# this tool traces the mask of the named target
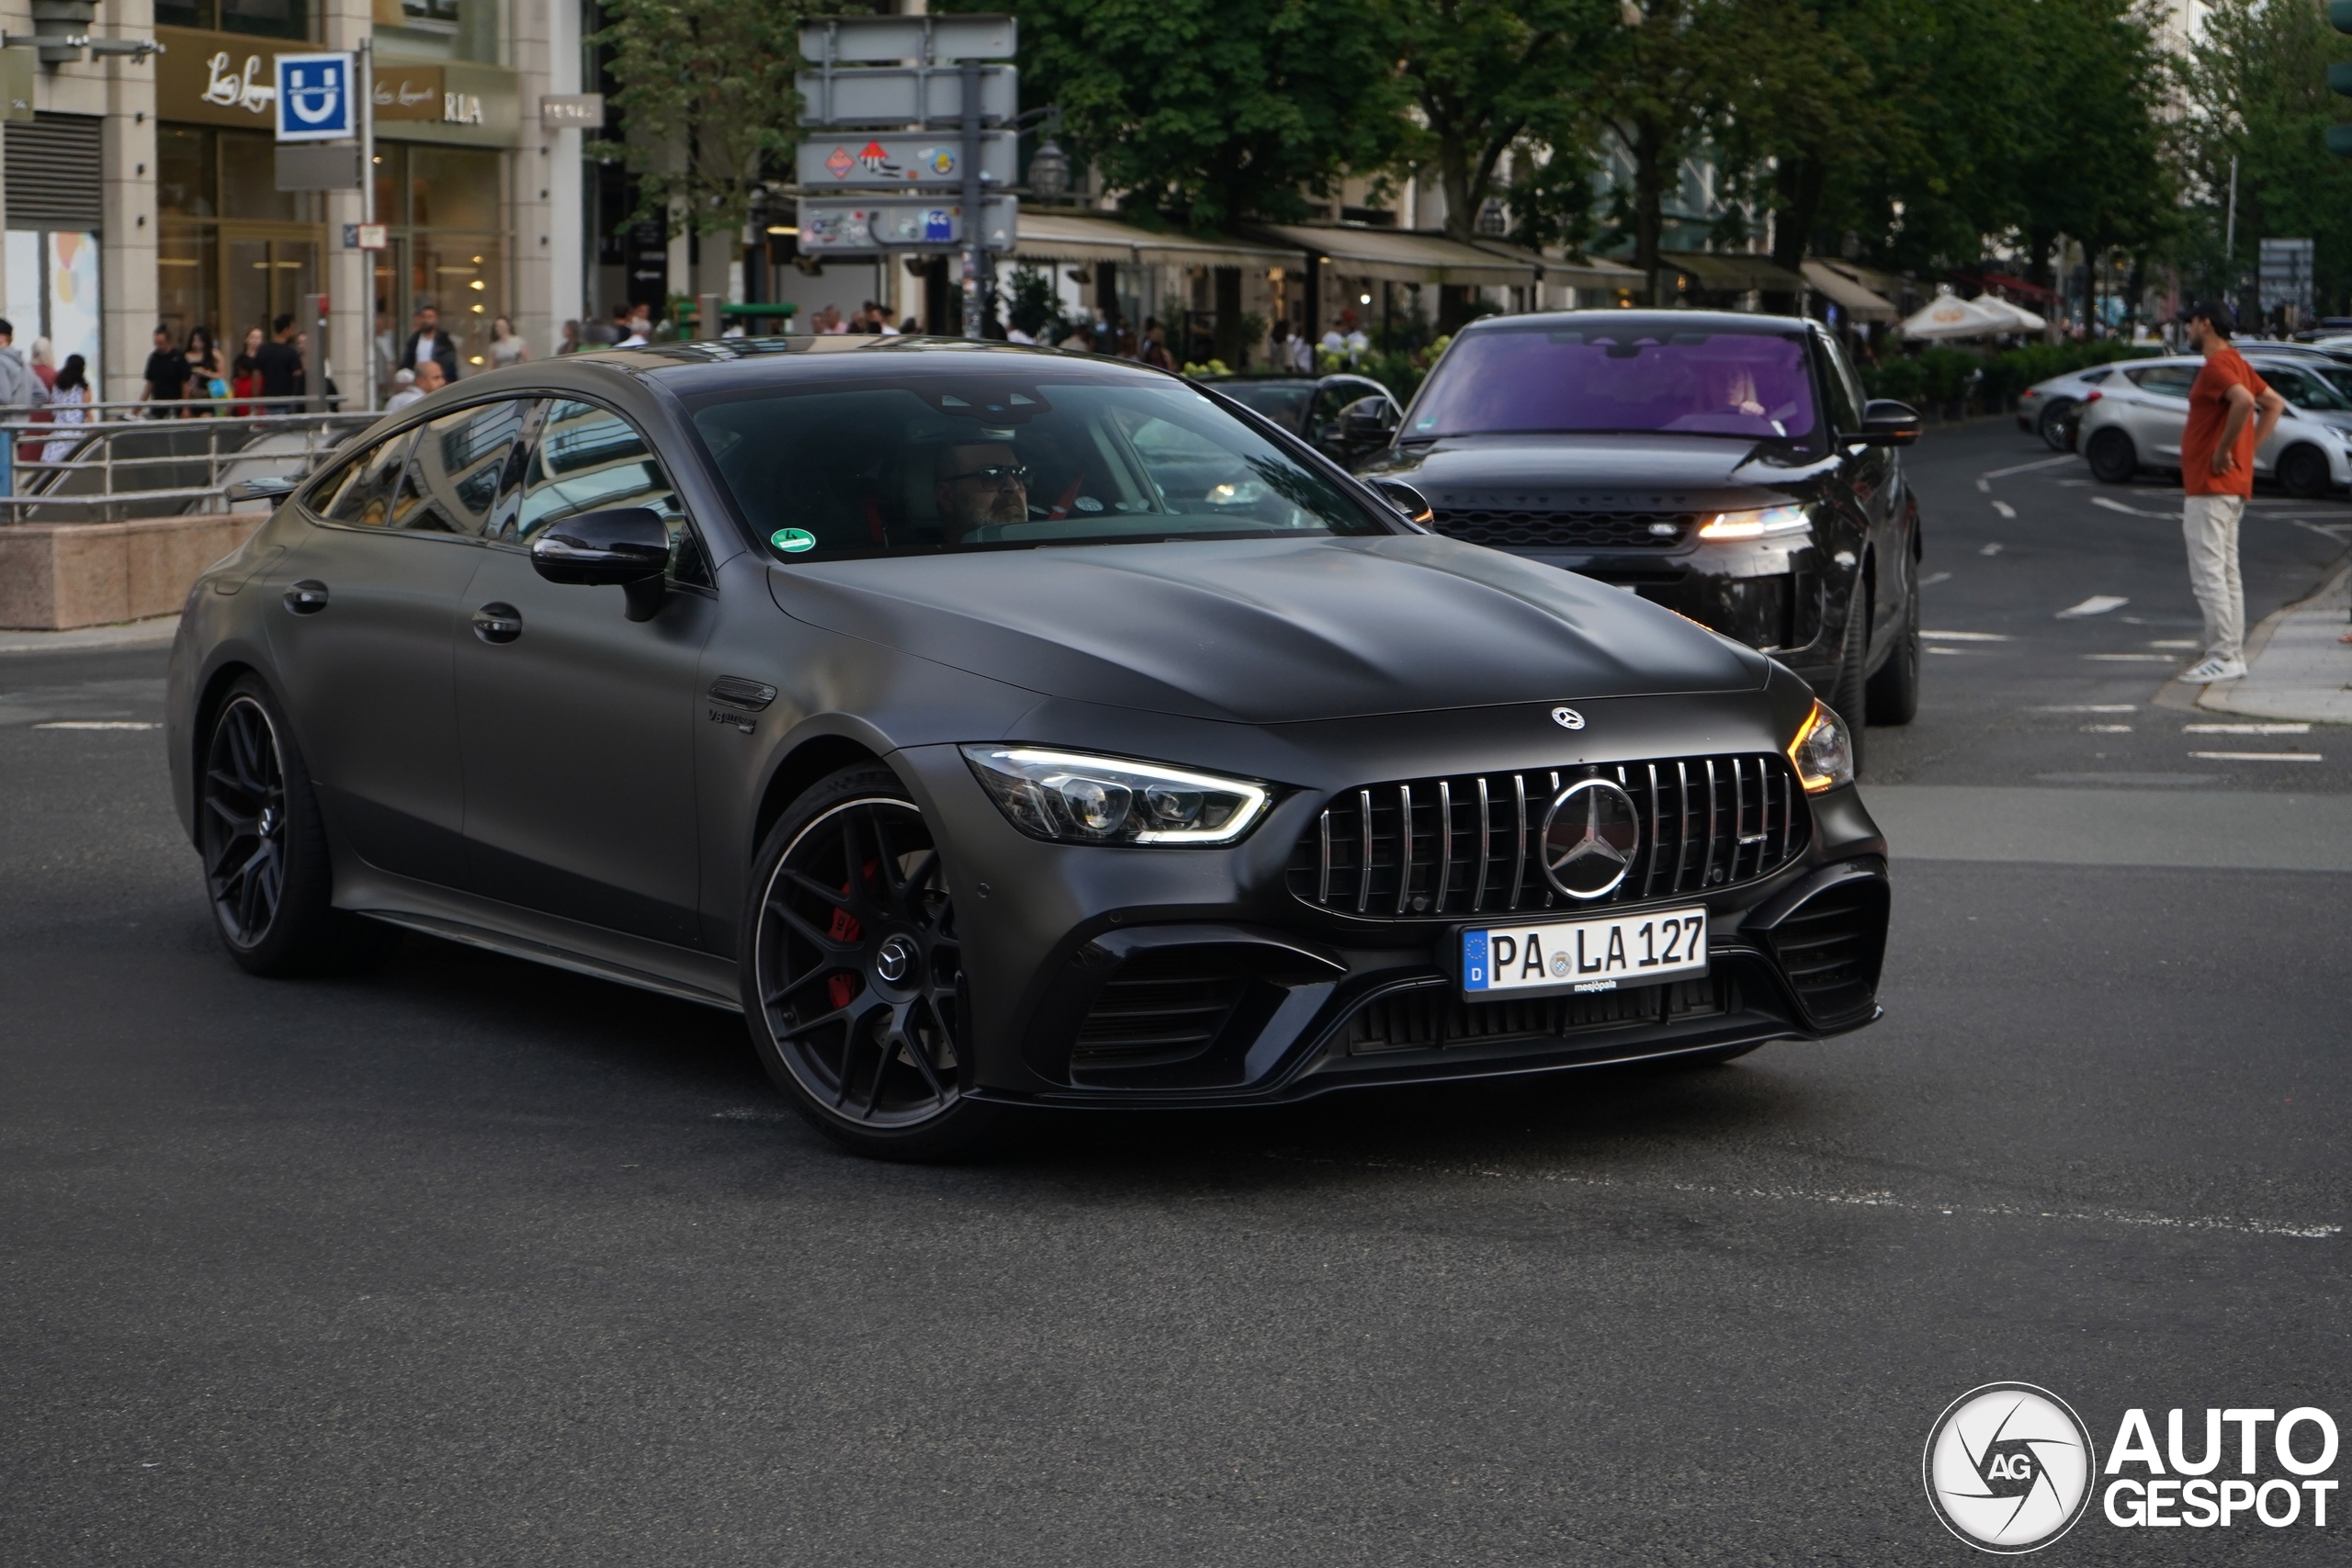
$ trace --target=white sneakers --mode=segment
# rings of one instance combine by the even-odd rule
[[[2184,683],[2204,684],[2244,678],[2247,673],[2247,668],[2242,658],[2222,659],[2217,656],[2210,655],[2177,678]]]

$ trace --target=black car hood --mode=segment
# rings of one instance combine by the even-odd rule
[[[1366,475],[1401,479],[1416,486],[1434,506],[1475,504],[1510,499],[1521,505],[1671,507],[1726,501],[1726,492],[1783,489],[1804,484],[1833,465],[1832,460],[1792,454],[1774,444],[1684,435],[1499,435],[1461,436],[1395,450],[1366,468]]]
[[[776,604],[795,619],[1052,696],[1201,718],[1276,723],[1514,703],[1752,689],[1764,683],[1770,661],[1671,613],[1578,576],[1449,539],[1416,535],[1355,538],[1128,544],[827,562],[769,570]]]

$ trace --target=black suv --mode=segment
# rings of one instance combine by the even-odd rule
[[[1819,325],[1803,319],[1713,312],[1609,310],[1491,317],[1465,327],[1448,348],[1383,449],[1356,468],[1442,534],[1544,561],[1627,589],[1782,660],[1811,682],[1852,727],[1908,723],[1917,707],[1919,652],[1917,566],[1922,551],[1918,510],[1894,451],[1917,438],[1920,416],[1904,403],[1866,400],[1845,352]]]

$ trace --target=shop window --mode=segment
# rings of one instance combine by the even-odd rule
[[[496,151],[417,144],[408,147],[410,210],[407,221],[417,227],[488,231],[500,228],[498,212],[501,180],[500,155]]]
[[[275,39],[305,39],[311,37],[309,0],[156,0],[153,17],[157,25],[218,30]]]
[[[210,218],[219,215],[213,132],[198,127],[166,125],[157,128],[157,209],[165,217]]]
[[[293,222],[316,221],[317,193],[280,191],[277,188],[274,140],[263,132],[229,131],[219,132],[220,207],[222,216],[232,219]]]
[[[500,0],[373,0],[374,33],[380,45],[401,56],[429,59],[449,59],[492,63],[501,63],[502,13]]]

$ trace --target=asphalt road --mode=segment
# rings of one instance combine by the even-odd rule
[[[1362,1094],[1263,1115],[1075,1119],[982,1166],[923,1170],[845,1159],[785,1113],[729,1017],[422,939],[369,979],[276,984],[244,978],[216,948],[167,799],[156,732],[39,726],[158,717],[158,651],[0,656],[0,1561],[12,1564],[1919,1563],[1975,1562],[1922,1500],[1920,1447],[1947,1402],[1989,1380],[2041,1383],[2075,1404],[2105,1454],[2125,1408],[2265,1407],[2324,1406],[2352,1426],[2346,1283],[2352,880],[2308,813],[2343,807],[2352,749],[2341,732],[2206,746],[2151,699],[2169,666],[2085,658],[2195,637],[2176,528],[2093,505],[2067,465],[1975,479],[2047,456],[2010,431],[1935,431],[1912,457],[1928,513],[1928,627],[2011,639],[1939,639],[1916,728],[1873,733],[1872,796],[1940,858],[1898,853],[1896,923],[1880,1026],[1835,1043],[1775,1046],[1709,1072],[1623,1071],[1501,1088]],[[2342,1495],[2329,1526],[2127,1532],[2091,1514],[2044,1562],[2341,1562]],[[2314,584],[2342,543],[2282,521],[2248,531],[2256,615]],[[2189,751],[2292,746],[2325,761],[2207,763]],[[2146,824],[2227,821],[2215,847],[2173,846]],[[2102,616],[2056,617],[2093,593],[2131,601]]]

